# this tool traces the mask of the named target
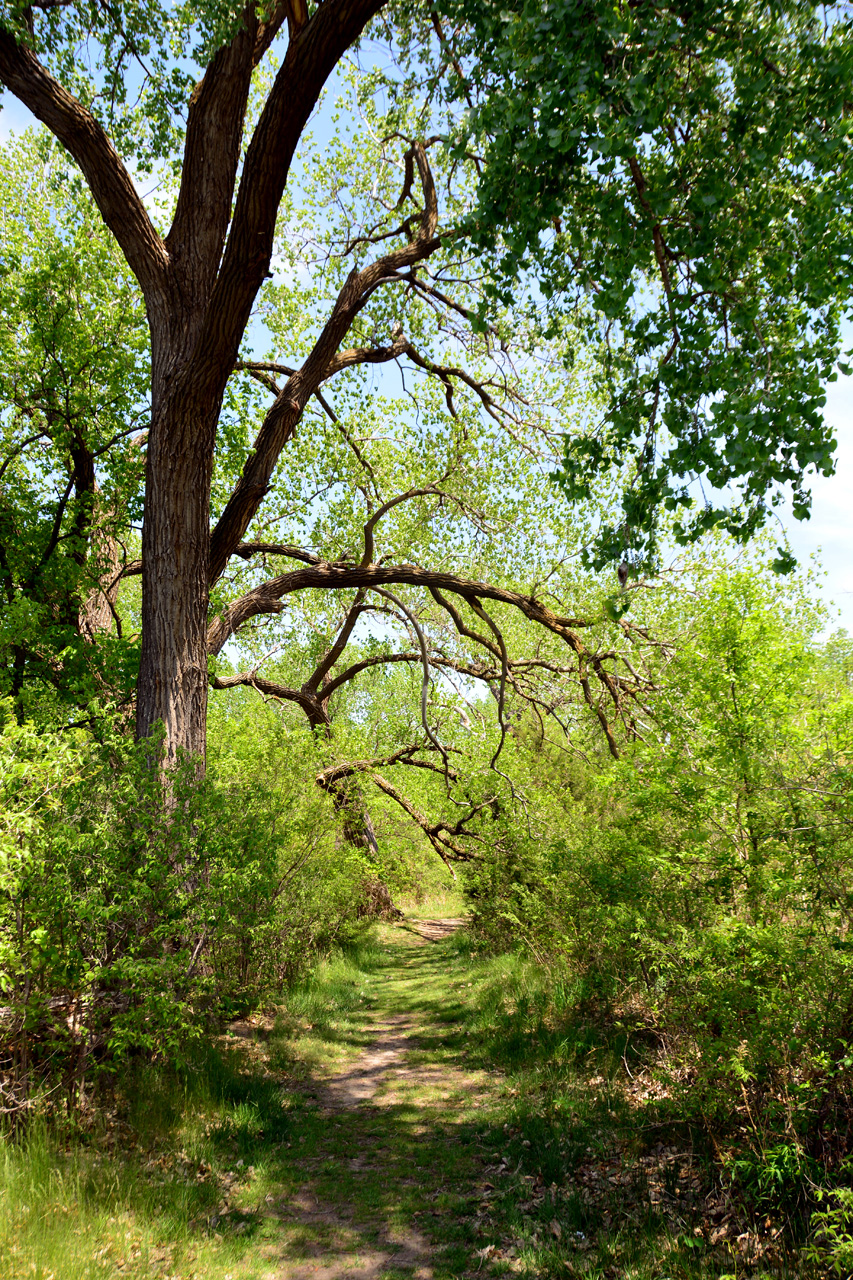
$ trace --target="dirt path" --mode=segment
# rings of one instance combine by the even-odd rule
[[[465,922],[460,918],[448,918],[444,919],[433,919],[413,920],[400,927],[427,941],[436,942],[448,937],[458,930]]]
[[[494,1091],[495,1081],[466,1064],[441,979],[443,942],[462,924],[460,920],[411,920],[396,928],[386,948],[387,961],[368,988],[371,1005],[335,1044],[347,1061],[336,1070],[316,1068],[301,1083],[293,1140],[288,1145],[288,1185],[283,1195],[263,1207],[266,1240],[260,1248],[266,1276],[278,1280],[344,1280],[352,1278],[431,1280],[474,1274],[482,1259],[475,1256],[470,1210],[484,1192],[483,1164],[471,1124]]]
[[[289,991],[277,1017],[236,1020],[214,1048],[205,1073],[178,1094],[173,1078],[148,1077],[134,1126],[119,1118],[101,1146],[39,1155],[40,1185],[26,1166],[0,1205],[0,1276],[13,1280],[490,1280],[513,1273],[523,1280],[705,1280],[773,1276],[804,1280],[807,1270],[786,1270],[765,1239],[749,1234],[719,1182],[709,1183],[698,1155],[677,1130],[671,1138],[638,1107],[634,1080],[626,1087],[624,1047],[590,1044],[585,1023],[550,1026],[536,1014],[537,973],[516,958],[474,956],[451,920],[424,919],[381,928],[351,952],[330,956],[306,983]]]

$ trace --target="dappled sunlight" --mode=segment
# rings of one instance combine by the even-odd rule
[[[671,1124],[649,1130],[650,1118],[628,1105],[621,1084],[623,1041],[591,1040],[566,991],[548,1006],[547,975],[518,956],[484,957],[462,929],[432,930],[439,921],[410,918],[400,925],[375,927],[370,940],[319,965],[314,978],[291,990],[278,1013],[239,1018],[182,1083],[146,1067],[127,1083],[125,1102],[87,1150],[66,1157],[43,1131],[34,1131],[28,1158],[7,1157],[0,1208],[6,1215],[3,1239],[24,1241],[4,1256],[3,1280],[34,1274],[15,1265],[35,1257],[43,1280],[88,1280],[94,1276],[144,1275],[183,1280],[446,1280],[489,1275],[582,1275],[594,1280],[656,1280],[664,1274],[699,1280],[716,1280],[729,1264],[724,1224],[732,1206],[714,1202],[704,1157]]]

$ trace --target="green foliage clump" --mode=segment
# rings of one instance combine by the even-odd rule
[[[847,15],[830,20],[813,4],[696,3],[688,9],[643,1],[598,4],[597,0],[523,0],[501,7],[484,0],[446,0],[455,71],[448,84],[458,110],[457,149],[483,157],[468,231],[487,265],[487,294],[500,301],[518,292],[520,280],[536,278],[544,298],[543,328],[556,331],[567,314],[585,313],[590,346],[599,348],[606,420],[569,435],[558,481],[572,502],[590,495],[598,478],[631,459],[625,490],[593,549],[598,565],[619,557],[627,543],[639,555],[654,552],[661,510],[678,512],[677,535],[689,540],[720,524],[740,539],[750,538],[789,484],[796,519],[809,516],[808,471],[832,472],[833,434],[823,420],[824,388],[840,349],[840,323],[850,291],[848,202],[850,126],[843,103],[853,49]],[[718,495],[693,509],[691,479],[705,474]],[[788,572],[794,561],[781,552],[778,567]]]
[[[577,983],[575,1013],[619,1028],[655,1050],[645,1065],[663,1078],[674,1114],[702,1126],[726,1158],[733,1180],[758,1209],[776,1208],[797,1219],[813,1202],[814,1186],[843,1184],[849,1144],[843,1119],[853,1101],[853,1001],[851,997],[851,907],[853,700],[843,635],[824,645],[814,639],[815,619],[751,573],[718,574],[681,620],[681,642],[662,659],[654,720],[645,737],[615,763],[567,769],[560,799],[548,743],[539,744],[539,832],[508,826],[498,854],[469,877],[475,929],[491,947],[520,942],[562,982],[569,976]],[[841,1201],[834,1191],[825,1219],[837,1232]]]
[[[3,1074],[13,1107],[45,1089],[74,1106],[85,1079],[139,1052],[180,1064],[209,1022],[255,1005],[266,993],[298,975],[318,952],[353,928],[364,866],[356,850],[338,851],[331,807],[319,793],[303,795],[301,757],[308,745],[236,726],[201,782],[191,761],[182,763],[166,778],[152,764],[157,746],[133,743],[111,731],[98,740],[38,731],[10,718],[0,739],[0,981],[3,993]]]

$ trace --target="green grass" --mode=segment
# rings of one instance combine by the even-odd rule
[[[7,1142],[0,1172],[0,1274],[3,1280],[170,1276],[178,1280],[243,1280],[307,1275],[315,1263],[340,1276],[357,1275],[363,1263],[388,1280],[428,1264],[435,1280],[479,1275],[588,1276],[592,1280],[682,1280],[785,1273],[745,1265],[733,1245],[693,1234],[700,1207],[679,1200],[679,1167],[662,1156],[655,1178],[669,1207],[651,1204],[646,1173],[654,1144],[621,1088],[625,1040],[597,1036],[574,1017],[574,992],[550,987],[547,974],[516,957],[480,958],[463,933],[427,946],[400,927],[379,926],[364,945],[319,966],[311,981],[290,992],[266,1041],[221,1037],[195,1071],[180,1080],[149,1069],[124,1083],[117,1113],[91,1122],[88,1132],[56,1133],[34,1124],[24,1143]],[[376,1069],[376,1094],[346,1108],[334,1092],[382,1038],[408,1037],[406,1051]],[[435,904],[419,905],[417,917],[436,917]],[[404,1025],[382,1031],[394,1017]]]
[[[409,916],[418,919],[433,919],[462,918],[468,914],[468,906],[462,888],[456,883],[443,880],[428,886],[426,892],[418,896],[402,894],[395,897],[395,904]]]

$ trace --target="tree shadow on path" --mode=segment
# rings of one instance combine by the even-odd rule
[[[454,965],[454,952],[440,944],[462,921],[415,921],[398,928],[376,966],[366,969],[364,981],[373,1006],[348,1033],[329,1025],[329,1044],[350,1049],[349,1060],[341,1070],[315,1070],[301,1079],[291,1100],[288,1144],[280,1144],[266,1165],[267,1181],[280,1183],[280,1194],[268,1197],[250,1222],[264,1263],[276,1280],[342,1280],[346,1277],[441,1279],[483,1273],[482,1208],[491,1191],[483,1170],[493,1143],[491,1110],[497,1103],[497,1079],[470,1064],[465,1051],[464,1004],[448,990],[448,976]],[[268,1046],[270,1070],[288,1047],[273,1035]]]

